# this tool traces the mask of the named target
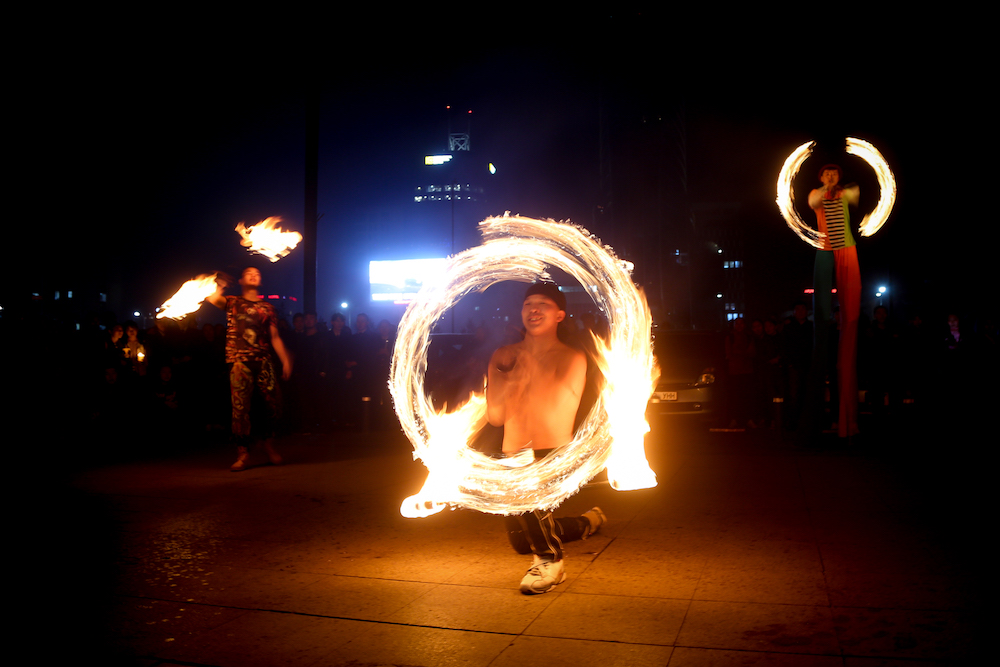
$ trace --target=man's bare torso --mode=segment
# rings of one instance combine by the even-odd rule
[[[526,448],[537,449],[553,449],[569,443],[573,436],[573,425],[586,380],[586,359],[584,354],[558,341],[544,349],[533,349],[528,340],[498,349],[491,361],[491,379],[498,390],[491,399],[495,404],[502,399],[503,411],[491,410],[490,422],[504,427],[503,452],[510,453]],[[505,368],[510,370],[496,372]]]

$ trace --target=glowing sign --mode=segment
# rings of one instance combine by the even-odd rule
[[[408,303],[413,300],[425,282],[435,279],[444,271],[447,260],[443,258],[432,258],[428,259],[410,259],[390,261],[371,261],[369,265],[369,278],[372,301],[389,301],[397,303]]]

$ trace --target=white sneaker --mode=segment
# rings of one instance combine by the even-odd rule
[[[556,561],[542,560],[535,554],[533,566],[529,568],[520,585],[521,592],[526,595],[546,593],[566,579],[562,560]]]
[[[581,516],[587,520],[589,525],[582,538],[584,540],[598,532],[603,524],[607,521],[606,517],[602,510],[598,507],[595,507],[585,513]]]

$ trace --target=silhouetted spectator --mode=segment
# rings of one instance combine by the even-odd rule
[[[864,379],[864,386],[866,390],[866,403],[875,415],[883,414],[888,400],[898,400],[896,395],[898,340],[899,336],[893,329],[888,317],[888,308],[878,305],[873,312],[873,320],[865,332],[861,373]]]
[[[352,335],[350,357],[347,364],[352,384],[354,409],[360,409],[364,407],[362,403],[377,399],[378,393],[378,378],[377,355],[380,344],[378,334],[370,328],[370,320],[365,313],[357,315],[356,322],[357,331]]]
[[[396,327],[387,320],[383,319],[378,324],[379,345],[376,353],[377,381],[377,394],[373,398],[377,407],[377,416],[380,426],[388,426],[392,420],[392,402],[388,387],[390,367],[396,339]]]
[[[125,338],[121,339],[120,343],[122,347],[128,379],[127,384],[136,384],[140,378],[145,378],[148,365],[146,348],[139,338],[139,330],[137,325],[132,321],[125,323]],[[124,379],[119,375],[119,380]]]
[[[218,336],[216,327],[211,324],[205,324],[201,329],[201,336],[191,345],[191,380],[190,384],[192,408],[195,413],[192,417],[198,425],[206,430],[221,430],[227,426],[231,417],[231,401],[229,393],[228,369],[225,360],[225,338]]]
[[[755,351],[754,342],[746,328],[744,318],[736,318],[732,323],[732,329],[725,339],[725,352],[728,368],[729,390],[728,396],[730,423],[730,428],[746,425],[752,427],[756,426],[751,417],[751,399],[754,388],[754,361]]]
[[[340,313],[334,313],[331,319],[330,331],[326,338],[328,349],[327,355],[328,361],[329,396],[328,401],[330,408],[331,417],[335,426],[341,427],[347,422],[348,382],[348,365],[351,355],[351,342],[352,334],[350,328],[346,324],[346,317]]]
[[[758,384],[764,405],[764,412],[766,419],[771,420],[775,418],[774,399],[779,398],[783,399],[786,394],[784,383],[784,360],[782,354],[780,332],[777,324],[772,318],[763,322],[763,334],[756,342],[758,377]],[[771,426],[776,426],[772,421]]]
[[[295,389],[294,394],[298,402],[300,422],[297,427],[307,433],[325,430],[325,412],[323,408],[327,397],[326,382],[328,367],[328,345],[325,332],[319,330],[316,313],[305,313],[303,320],[303,332],[292,337],[295,341],[296,365],[298,379],[293,382]]]
[[[798,302],[793,305],[793,315],[784,325],[782,331],[783,357],[786,361],[787,379],[787,402],[788,428],[796,429],[804,407],[808,389],[807,380],[811,362],[814,333],[813,323],[807,319],[807,309],[804,303]]]

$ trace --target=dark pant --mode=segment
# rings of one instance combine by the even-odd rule
[[[520,554],[532,553],[544,560],[561,560],[563,556],[562,543],[583,539],[590,525],[587,519],[581,516],[554,519],[551,512],[542,512],[537,510],[523,515],[505,517],[508,538],[513,548]]]
[[[545,512],[536,510],[522,515],[505,516],[507,535],[512,547],[520,554],[532,553],[544,560],[561,560],[563,556],[562,543],[581,540],[587,533],[589,526],[588,520],[582,516],[553,519],[551,511]],[[533,454],[536,461],[545,457],[554,450],[550,449],[536,449]]]

